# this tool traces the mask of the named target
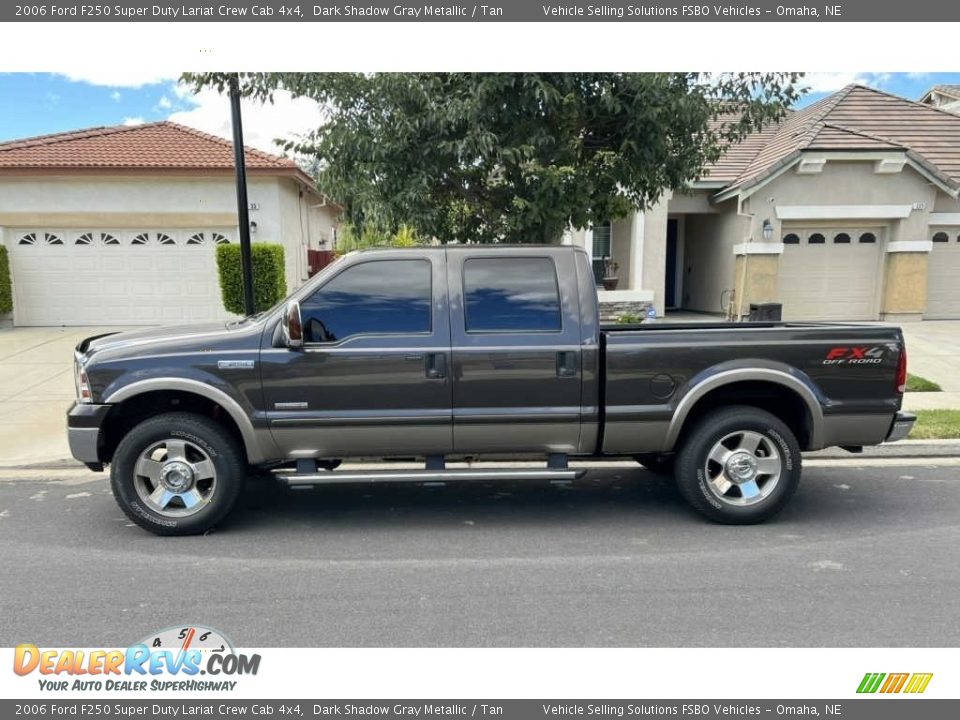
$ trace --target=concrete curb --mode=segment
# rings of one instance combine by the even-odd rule
[[[842,459],[875,458],[879,459],[941,457],[960,457],[960,438],[954,439],[904,440],[894,443],[863,448],[863,453],[851,453],[840,448],[830,448],[823,450],[803,453],[803,458],[816,459]],[[61,458],[37,463],[0,465],[0,471],[33,470],[77,470],[84,469],[83,465],[71,458]],[[515,457],[507,462],[525,463],[537,460],[535,458],[525,459]],[[503,459],[491,458],[477,464],[504,463]],[[598,466],[623,460],[625,458],[613,458],[607,461],[596,461]],[[361,461],[346,464],[369,466],[372,461]]]

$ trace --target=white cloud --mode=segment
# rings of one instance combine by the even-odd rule
[[[157,103],[157,107],[164,110],[172,108],[172,103],[167,96],[162,96]]]
[[[850,84],[855,83],[875,87],[880,87],[891,78],[890,73],[844,72],[813,72],[805,75],[801,82],[813,93],[827,93],[836,91]]]
[[[271,153],[280,154],[280,150],[273,142],[275,138],[292,139],[303,136],[320,125],[323,118],[320,105],[312,100],[304,98],[293,98],[287,91],[276,91],[273,104],[265,104],[244,98],[241,102],[242,118],[245,144]],[[178,85],[175,89],[176,105],[181,108],[169,115],[169,120],[227,139],[232,139],[232,131],[229,96],[212,90],[203,90],[194,95],[189,88]]]
[[[120,101],[122,96],[120,92],[116,90],[115,90],[110,94],[111,99],[115,102],[119,102]]]
[[[101,70],[93,70],[71,71],[60,74],[72,82],[82,82],[97,86],[104,86],[114,88],[138,88],[146,85],[170,81],[176,77],[169,74],[148,71],[138,68],[136,63],[117,63],[115,66]]]
[[[128,117],[123,117],[122,124],[124,126],[134,126],[141,125],[145,123],[145,119],[142,117]]]

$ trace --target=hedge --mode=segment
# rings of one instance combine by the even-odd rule
[[[251,254],[255,312],[268,309],[282,299],[286,294],[283,246],[278,244],[254,243],[251,247]],[[216,246],[216,258],[223,305],[227,311],[245,316],[240,246],[236,244],[224,244]]]
[[[12,291],[8,254],[7,248],[0,245],[0,314],[5,314],[11,312],[13,308]]]

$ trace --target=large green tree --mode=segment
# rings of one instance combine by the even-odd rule
[[[317,100],[327,110],[324,124],[302,140],[285,145],[315,163],[321,188],[344,205],[348,219],[359,228],[369,224],[392,230],[405,223],[424,236],[466,241],[548,242],[557,239],[569,223],[576,227],[624,215],[655,202],[665,189],[679,189],[696,178],[731,144],[766,123],[780,120],[800,95],[798,74],[780,73],[699,74],[695,73],[255,73],[239,75],[242,94],[269,101],[277,88]],[[208,87],[226,88],[227,74],[187,74],[183,79],[197,89]]]

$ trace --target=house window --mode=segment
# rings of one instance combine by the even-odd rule
[[[50,233],[45,233],[45,240],[48,245],[63,245],[63,239],[57,235]]]
[[[610,221],[606,221],[593,227],[593,235],[592,266],[596,283],[601,284],[605,274],[605,267],[604,258],[609,258],[612,253],[612,225]]]
[[[219,233],[213,232],[211,235],[213,242],[218,245],[225,244],[230,244],[229,238],[224,235]]]
[[[108,233],[101,233],[101,241],[103,245],[109,245],[113,246],[120,245],[120,240],[112,234]]]
[[[197,245],[204,244],[205,238],[203,233],[195,233],[188,238],[186,242],[187,245]]]
[[[365,262],[349,267],[320,288],[301,304],[302,321],[305,341],[312,343],[337,342],[356,335],[370,335],[422,334],[431,332],[432,272],[430,261],[419,260],[382,260]]]
[[[555,267],[551,259],[544,257],[521,258],[472,258],[464,262],[464,287],[466,327],[467,332],[560,332],[561,324],[559,293]]]
[[[134,237],[131,241],[131,245],[147,245],[149,242],[149,233],[140,233]]]
[[[794,233],[789,233],[783,237],[783,244],[800,244],[800,239],[798,235]]]
[[[808,244],[825,244],[825,236],[820,233],[812,233],[808,238]]]
[[[839,233],[833,237],[833,242],[836,244],[849,244],[851,241],[851,236],[846,233]]]
[[[946,232],[937,232],[932,238],[933,242],[944,243],[949,242],[949,237]]]
[[[93,245],[94,237],[93,233],[84,233],[76,238],[75,245]]]
[[[873,233],[867,232],[860,235],[858,241],[860,243],[869,244],[876,243],[876,237]]]
[[[157,242],[161,245],[167,246],[176,244],[173,238],[163,233],[157,233]]]
[[[28,233],[20,238],[18,242],[19,245],[36,245],[36,233]]]

